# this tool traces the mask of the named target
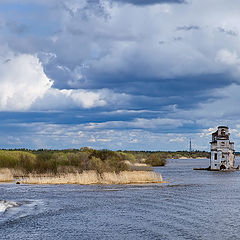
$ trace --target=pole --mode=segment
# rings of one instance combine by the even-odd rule
[[[189,151],[191,154],[192,150],[192,144],[191,139],[190,137],[190,142]]]

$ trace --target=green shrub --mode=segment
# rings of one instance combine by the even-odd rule
[[[109,166],[99,158],[93,157],[92,157],[90,161],[90,170],[95,170],[99,173],[107,172],[110,171]]]
[[[108,158],[110,159],[106,160],[107,165],[108,165],[111,172],[114,172],[119,173],[120,171],[124,171],[129,170],[129,167],[124,163],[125,162],[115,158]]]
[[[165,166],[166,164],[166,158],[156,153],[157,154],[151,154],[147,159],[145,162],[145,163],[150,165],[153,166]]]
[[[78,167],[79,168],[83,170],[87,170],[89,168],[90,162],[90,156],[89,158],[90,154],[87,152],[78,152],[76,153],[67,153],[67,158],[69,162],[69,165]]]
[[[27,172],[31,171],[31,169],[36,159],[36,156],[33,154],[27,152],[15,151],[9,151],[1,150],[0,153],[0,168],[19,168],[25,171],[26,170]]]

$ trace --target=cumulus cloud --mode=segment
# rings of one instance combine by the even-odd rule
[[[1,79],[0,80],[0,111],[7,111],[26,110],[30,108],[37,98],[42,98],[46,92],[50,89],[53,83],[45,74],[41,64],[36,56],[25,54],[17,54],[9,53],[8,57],[6,58],[1,57],[0,70]]]
[[[0,111],[15,111],[38,110],[58,110],[76,108],[87,108],[98,107],[107,105],[110,99],[112,104],[116,103],[122,99],[126,99],[126,94],[116,94],[110,90],[103,89],[101,90],[95,91],[76,89],[58,89],[53,87],[53,81],[48,78],[44,72],[43,67],[37,56],[26,54],[14,54],[13,52],[6,50],[5,55],[0,57],[0,73],[1,77],[0,82]],[[46,55],[51,58],[52,54]]]
[[[103,106],[107,104],[107,103],[103,97],[102,97],[100,92],[96,92],[83,90],[69,90],[65,89],[59,90],[60,89],[51,88],[46,93],[43,98],[41,98],[37,99],[33,105],[31,106],[31,110],[58,110],[84,108],[89,108]]]
[[[60,89],[52,88],[41,98],[37,99],[30,109],[35,110],[56,110],[87,109],[106,106],[113,106],[114,108],[121,105],[125,101],[129,101],[129,96],[125,94],[119,94],[114,92],[110,90],[104,89],[92,91],[88,90],[78,89]]]
[[[42,136],[55,127],[60,134],[49,135],[48,146],[52,146],[56,142],[68,142],[72,138],[67,135],[68,127],[80,122],[83,123],[70,130],[82,133],[75,136],[74,142],[80,144],[88,141],[95,146],[110,146],[114,143],[119,147],[124,147],[124,140],[132,147],[145,145],[141,139],[142,135],[148,136],[149,146],[158,142],[170,144],[178,144],[183,148],[185,143],[180,132],[185,132],[187,136],[189,131],[201,134],[203,128],[208,129],[221,123],[237,126],[240,113],[235,106],[239,99],[240,49],[237,36],[240,30],[238,4],[235,0],[219,0],[185,1],[189,4],[173,4],[186,2],[179,0],[138,0],[66,0],[62,1],[54,0],[23,0],[18,11],[14,6],[19,0],[2,0],[0,4],[8,7],[8,13],[1,8],[0,31],[0,43],[8,43],[10,51],[1,46],[0,57],[0,113],[2,117],[1,124],[8,119],[3,111],[31,111],[65,110],[63,115],[30,115],[36,121],[56,122],[56,126],[43,126],[46,131]],[[205,134],[200,140],[196,138],[200,147],[210,137]],[[160,132],[175,132],[177,136],[160,135]],[[44,143],[44,137],[40,137],[37,147]],[[28,125],[31,129],[40,130],[36,126]],[[31,14],[25,14],[24,10],[31,10]],[[61,124],[69,123],[61,130]],[[134,135],[128,136],[128,131]]]
[[[220,49],[217,53],[216,59],[215,60],[222,65],[223,69],[225,69],[226,72],[229,72],[229,76],[230,75],[238,82],[239,82],[240,74],[240,60],[239,53],[235,50],[224,49]]]
[[[172,138],[168,141],[171,142],[186,142],[187,141],[186,137],[175,137],[177,138]]]
[[[146,130],[136,129],[119,129],[114,130],[98,129],[93,132],[86,130],[82,124],[73,125],[61,124],[48,124],[40,122],[35,123],[10,125],[13,127],[17,125],[20,130],[12,137],[11,147],[17,146],[21,146],[33,148],[56,148],[56,143],[59,148],[78,148],[82,146],[86,146],[96,148],[106,148],[118,150],[120,149],[137,150],[164,150],[170,148],[177,150],[180,145],[182,149],[187,149],[189,142],[187,141],[180,141],[177,146],[175,142],[169,140],[172,139],[185,137],[186,139],[192,137],[193,144],[198,137],[199,136],[193,136],[189,134],[173,133],[166,133],[150,132]],[[0,135],[0,144],[5,147],[4,139],[5,135]],[[19,137],[19,131],[27,131],[28,135]],[[203,143],[198,143],[202,150],[204,146],[204,138]],[[18,138],[18,143],[12,140]]]

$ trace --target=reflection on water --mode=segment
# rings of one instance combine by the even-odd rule
[[[0,218],[1,239],[239,239],[240,216],[239,212],[240,194],[240,172],[223,172],[193,171],[194,167],[208,167],[208,160],[169,160],[167,167],[154,169],[162,174],[164,179],[170,182],[166,184],[139,185],[95,186],[62,185],[48,186],[21,185],[5,184],[0,185],[0,200],[6,200],[20,204],[19,206],[9,208]]]

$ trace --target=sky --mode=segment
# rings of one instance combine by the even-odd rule
[[[193,150],[209,150],[212,132],[220,125],[226,125],[230,128],[231,140],[235,142],[235,147],[238,152],[240,148],[240,17],[239,12],[240,4],[239,0],[20,0],[0,0],[0,148],[28,148],[32,149],[47,148],[59,149],[89,147],[98,149],[127,150],[188,150],[191,137]]]

